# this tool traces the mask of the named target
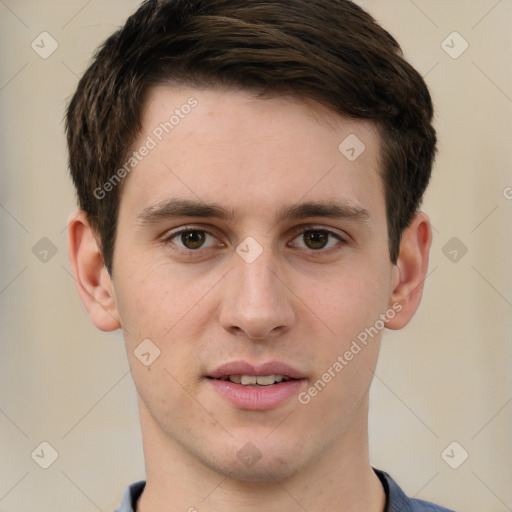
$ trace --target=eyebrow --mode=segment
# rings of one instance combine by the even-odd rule
[[[183,217],[214,218],[228,222],[234,222],[236,218],[235,212],[221,205],[213,203],[209,204],[200,201],[185,199],[169,199],[143,209],[137,217],[142,225],[153,225],[172,218]],[[335,201],[312,201],[282,206],[274,218],[275,224],[288,219],[295,220],[311,217],[322,217],[334,219],[341,219],[366,222],[372,218],[367,210],[343,200]]]

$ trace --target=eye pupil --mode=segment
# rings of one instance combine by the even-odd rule
[[[325,232],[319,231],[306,231],[303,236],[305,244],[312,249],[320,249],[324,248],[327,244],[329,239],[329,235]]]
[[[198,248],[202,246],[205,240],[205,233],[198,231],[190,231],[181,234],[181,240],[184,246],[190,249],[194,249]]]

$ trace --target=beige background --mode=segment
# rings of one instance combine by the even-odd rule
[[[440,153],[424,208],[430,215],[436,231],[423,305],[413,322],[400,333],[386,333],[372,393],[370,425],[372,464],[391,473],[409,494],[469,512],[512,510],[512,371],[512,347],[510,343],[512,300],[510,257],[512,246],[512,138],[512,0],[368,0],[359,2],[399,39],[407,56],[429,82],[436,105]],[[120,333],[101,334],[89,322],[70,275],[65,236],[66,217],[74,209],[74,195],[66,169],[66,154],[62,120],[65,106],[95,47],[111,33],[139,3],[135,0],[0,0],[0,228],[1,232],[0,303],[2,318],[0,325],[0,511],[110,511],[116,508],[125,485],[145,476],[134,391]],[[58,49],[45,60],[31,48],[31,42],[45,30],[58,42]],[[444,40],[456,30],[470,46],[455,60],[441,47]],[[46,441],[59,453],[56,461],[45,471],[30,457],[42,462],[40,443]],[[455,236],[469,251],[454,263],[442,248]],[[466,449],[470,457],[455,470],[442,459],[443,450],[455,440],[459,444],[448,459],[455,466]],[[58,252],[45,256],[32,249],[43,236],[51,240]],[[448,37],[451,54],[463,48],[461,38]],[[42,447],[47,461],[50,449]]]

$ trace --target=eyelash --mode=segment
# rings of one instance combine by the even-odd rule
[[[164,244],[171,244],[174,246],[175,250],[184,255],[191,256],[205,250],[202,246],[197,249],[188,249],[180,247],[173,242],[172,240],[184,233],[198,232],[217,238],[212,233],[205,229],[186,226],[177,230],[167,234],[160,238]],[[332,247],[316,249],[300,248],[300,249],[305,250],[312,254],[325,254],[339,246],[348,245],[349,241],[338,234],[328,229],[315,227],[316,226],[308,226],[295,232],[292,241],[308,232],[314,232],[327,234],[330,237],[336,239],[339,243]],[[226,246],[221,242],[220,242],[221,246]]]

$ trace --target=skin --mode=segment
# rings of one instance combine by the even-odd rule
[[[418,212],[403,236],[398,263],[392,264],[389,257],[383,183],[379,173],[379,134],[369,121],[347,119],[312,101],[292,97],[256,98],[252,92],[158,86],[148,92],[142,130],[133,147],[138,149],[157,126],[192,96],[199,103],[134,169],[123,182],[112,276],[107,273],[94,234],[83,211],[73,215],[69,227],[70,257],[79,292],[95,326],[106,331],[122,328],[138,397],[148,482],[137,509],[143,512],[198,510],[202,512],[268,511],[325,510],[379,512],[385,509],[385,492],[369,464],[367,424],[369,388],[377,361],[381,331],[306,406],[294,396],[272,410],[250,411],[237,408],[215,392],[204,377],[211,370],[228,361],[244,359],[257,364],[273,360],[283,361],[302,371],[311,387],[351,345],[359,333],[374,325],[379,316],[399,304],[401,311],[385,322],[388,329],[400,329],[409,322],[418,307],[427,270],[432,231],[427,215]],[[303,203],[336,201],[365,212],[366,216],[333,218],[321,216],[275,220],[281,207]],[[156,207],[173,198],[223,206],[234,214],[232,218],[150,216]],[[349,134],[356,134],[367,149],[352,163],[337,148]],[[148,367],[135,358],[134,350],[147,337],[160,349],[160,356]],[[204,232],[204,246],[187,250],[180,235],[169,238],[181,227]],[[236,253],[236,247],[249,236],[256,240],[263,252],[249,264]],[[236,455],[250,441],[262,457],[253,467],[246,467]],[[318,246],[303,234],[309,229]]]

